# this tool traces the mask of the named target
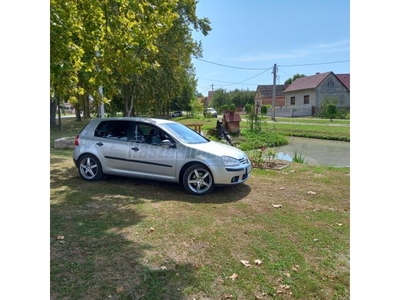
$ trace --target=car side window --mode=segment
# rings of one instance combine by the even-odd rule
[[[98,137],[109,139],[127,141],[128,139],[129,122],[125,121],[104,121],[99,124],[95,131],[95,136]]]
[[[167,134],[163,131],[157,127],[147,124],[140,124],[140,123],[135,126],[134,135],[134,141],[136,142],[145,143],[153,145],[159,145],[162,141],[167,139],[173,142],[173,140],[169,138]]]
[[[145,141],[145,137],[143,129],[142,129],[144,126],[140,124],[136,124],[134,127],[133,137],[133,141],[139,143],[144,143]]]

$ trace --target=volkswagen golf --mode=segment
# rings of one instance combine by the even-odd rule
[[[81,177],[85,180],[94,181],[102,179],[104,174],[180,183],[188,193],[195,195],[205,195],[211,192],[215,186],[232,185],[243,183],[248,179],[251,171],[251,163],[247,155],[242,151],[234,147],[218,142],[212,141],[188,127],[177,122],[161,119],[131,117],[127,118],[116,118],[94,119],[85,126],[75,138],[75,147],[73,153],[73,160]]]

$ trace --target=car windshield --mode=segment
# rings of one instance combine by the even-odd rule
[[[209,142],[209,140],[199,134],[190,128],[179,123],[166,123],[162,125],[162,126],[173,133],[175,137],[179,139],[182,142],[188,144],[200,144]]]

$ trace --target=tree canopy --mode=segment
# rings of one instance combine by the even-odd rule
[[[77,1],[67,0],[50,0],[50,84],[51,106],[55,99],[62,99],[79,107],[80,96],[84,95],[86,100],[90,96],[96,105],[101,101],[107,103],[117,98],[124,101],[124,115],[130,115],[138,107],[151,107],[156,110],[161,107],[166,108],[172,100],[190,92],[190,98],[195,98],[195,83],[193,68],[191,64],[191,56],[200,57],[202,52],[201,43],[193,40],[191,34],[193,30],[200,31],[206,36],[211,29],[208,18],[199,18],[195,15],[197,0],[81,0]],[[100,93],[99,86],[104,89],[104,98]]]
[[[300,73],[296,74],[292,77],[286,80],[285,83],[286,84],[292,84],[297,78],[306,77],[306,75],[302,74],[298,74]]]

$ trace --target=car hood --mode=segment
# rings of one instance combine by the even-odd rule
[[[194,149],[206,152],[212,155],[219,156],[229,156],[238,159],[246,158],[247,157],[245,153],[241,150],[232,146],[224,144],[218,142],[210,141],[211,142],[200,144],[195,144],[185,145],[187,146]]]

